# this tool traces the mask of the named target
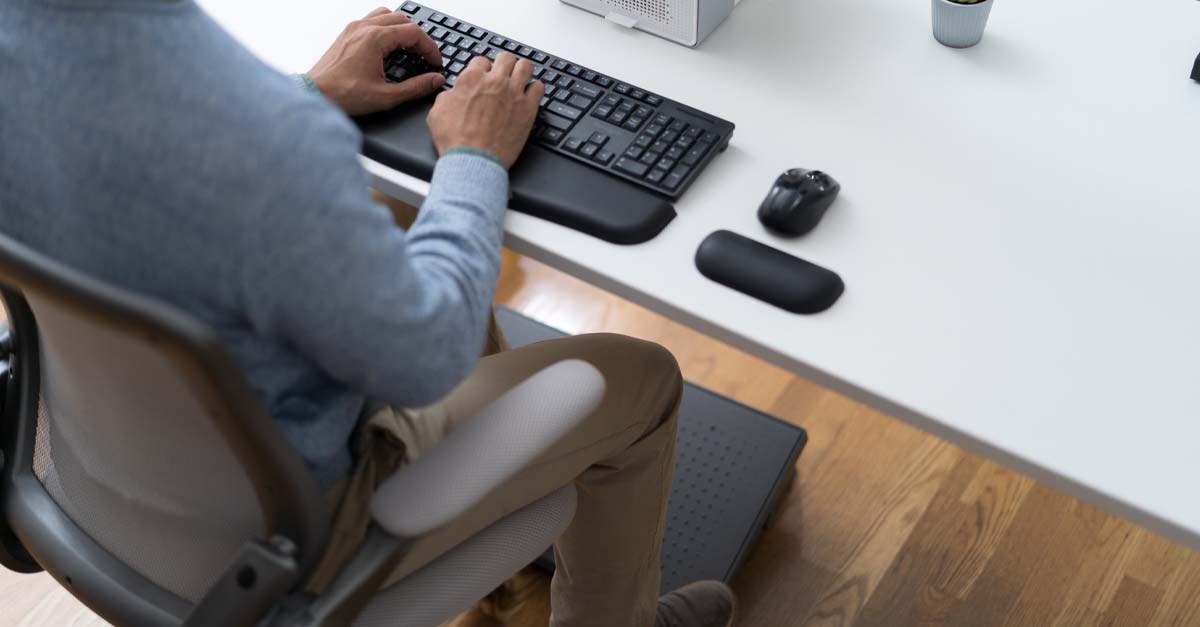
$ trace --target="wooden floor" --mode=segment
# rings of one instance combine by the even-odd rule
[[[530,260],[507,253],[497,301],[567,332],[616,331],[656,341],[673,350],[689,380],[806,428],[811,440],[798,465],[798,478],[773,528],[767,531],[734,586],[741,596],[742,626],[1024,626],[1143,625],[1200,626],[1200,555],[1182,548],[851,401]],[[0,572],[0,625],[103,625],[44,576],[20,577]],[[516,627],[546,625],[548,595],[545,576],[526,571],[505,598],[498,599],[504,623]],[[494,624],[476,614],[458,621],[459,626]]]

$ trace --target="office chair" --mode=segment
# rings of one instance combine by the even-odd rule
[[[579,360],[562,361],[538,373],[496,401],[418,461],[384,481],[372,501],[373,525],[363,546],[318,598],[298,591],[326,545],[330,515],[315,482],[220,345],[214,332],[177,310],[104,283],[47,258],[0,235],[0,290],[10,323],[0,349],[0,565],[24,574],[45,570],[100,616],[118,625],[340,625],[433,627],[455,616],[540,555],[566,527],[574,514],[576,494],[572,483],[502,519],[399,582],[380,591],[390,566],[419,538],[452,521],[542,453],[597,406],[606,386],[600,372]]]

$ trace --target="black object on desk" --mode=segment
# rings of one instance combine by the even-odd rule
[[[534,64],[533,77],[547,85],[529,143],[511,173],[512,208],[620,244],[637,244],[655,237],[676,215],[670,202],[680,197],[708,165],[728,144],[735,125],[677,102],[413,2],[404,2],[399,9],[433,38],[442,54],[445,89],[451,89],[473,58],[493,59],[507,51]],[[428,180],[437,158],[424,123],[431,100],[357,120],[364,134],[364,154],[397,169]],[[390,80],[398,82],[435,69],[417,56],[401,51],[387,58],[384,71]]]
[[[1198,55],[1192,71],[1191,78],[1196,81],[1200,82],[1200,55]]]
[[[715,232],[705,239],[697,251],[696,264],[701,273],[711,280],[794,313],[811,314],[827,310],[841,297],[845,288],[842,279],[834,272],[735,233],[723,230]]]
[[[806,234],[815,228],[837,197],[841,189],[840,184],[826,173],[814,170],[792,169],[779,176],[761,205],[758,214],[760,222],[770,230],[790,236],[798,236]]]

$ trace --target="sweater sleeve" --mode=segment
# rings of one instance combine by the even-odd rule
[[[263,200],[248,217],[240,246],[240,297],[254,327],[315,361],[331,376],[370,397],[400,406],[419,407],[437,401],[464,379],[478,359],[486,338],[487,319],[499,271],[504,215],[508,199],[508,176],[504,168],[487,157],[460,151],[443,156],[436,166],[429,195],[416,222],[407,232],[396,226],[389,211],[372,200],[368,193],[369,178],[358,161],[359,135],[345,118],[330,110],[281,126],[308,130],[282,138],[273,151],[277,159],[272,188],[286,191]]]

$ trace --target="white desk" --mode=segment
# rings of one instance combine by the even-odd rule
[[[553,0],[439,0],[431,6],[733,121],[738,125],[733,141],[678,205],[679,216],[658,238],[643,246],[619,247],[522,214],[509,214],[508,245],[1148,527],[1200,550],[1200,367],[1200,86],[1186,78],[1200,46],[1200,4],[1179,0],[997,1],[983,44],[965,52],[944,48],[931,39],[929,0],[748,0],[700,49],[690,50],[644,34],[627,32]],[[834,310],[811,318],[791,315],[709,282],[694,269],[692,257],[701,239],[724,227],[782,248],[842,273],[849,290]],[[306,70],[346,22],[368,12],[378,0],[293,0],[275,3],[201,0],[217,18],[264,58],[288,72]],[[796,242],[772,238],[757,223],[754,210],[778,172],[793,166],[820,168],[840,179],[846,191],[816,232]],[[386,192],[418,203],[427,185],[378,164],[367,164]]]

